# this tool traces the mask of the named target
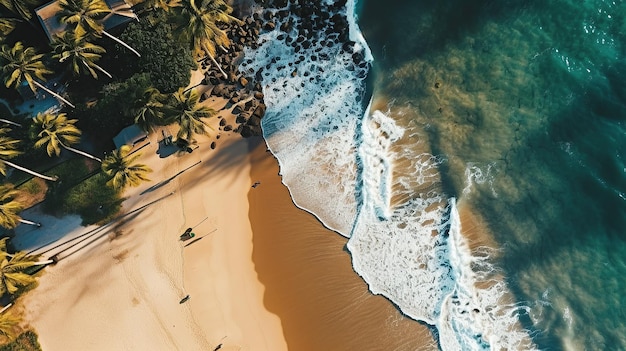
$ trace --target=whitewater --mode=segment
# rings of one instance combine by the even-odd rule
[[[347,246],[352,256],[353,268],[367,283],[372,293],[384,295],[410,317],[429,324],[442,350],[535,349],[529,333],[520,324],[519,315],[528,309],[522,304],[513,300],[497,268],[489,262],[494,248],[482,248],[479,255],[473,254],[463,234],[456,199],[447,196],[439,187],[438,167],[446,162],[445,158],[424,151],[419,132],[397,122],[388,111],[371,110],[371,99],[366,88],[366,77],[374,59],[357,25],[354,0],[347,1],[345,7],[337,9],[333,1],[325,0],[321,4],[347,18],[349,25],[349,43],[336,43],[339,36],[319,31],[307,47],[291,44],[302,34],[301,19],[292,12],[273,29],[261,34],[258,49],[247,49],[240,70],[261,78],[267,111],[261,125],[268,147],[278,160],[283,181],[297,206],[315,215],[329,228],[349,238]],[[292,9],[267,9],[271,14]],[[280,26],[288,21],[294,26]],[[471,182],[465,189],[471,193]]]

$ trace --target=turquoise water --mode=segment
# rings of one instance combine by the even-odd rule
[[[374,57],[372,85],[375,99],[387,101],[388,114],[402,125],[414,126],[416,134],[426,141],[432,154],[445,160],[438,166],[445,192],[483,218],[500,251],[495,265],[501,268],[509,289],[520,304],[530,307],[519,316],[523,326],[529,329],[534,342],[540,349],[603,350],[626,349],[626,256],[626,94],[624,50],[626,31],[626,4],[622,1],[444,1],[400,0],[361,0],[359,4],[359,24]]]

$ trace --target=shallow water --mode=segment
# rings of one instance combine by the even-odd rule
[[[427,135],[433,153],[447,159],[440,169],[447,195],[458,197],[487,221],[489,231],[501,251],[497,262],[517,300],[531,309],[521,319],[533,332],[534,341],[541,349],[621,349],[626,347],[621,275],[625,273],[624,250],[625,201],[626,181],[624,163],[624,77],[623,47],[626,6],[623,1],[549,1],[473,1],[470,5],[457,0],[435,5],[425,1],[390,1],[383,6],[375,1],[364,1],[360,24],[375,58],[376,91],[393,101],[391,110],[410,109],[412,114],[394,118],[408,119]]]

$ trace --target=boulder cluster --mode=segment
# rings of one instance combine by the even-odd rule
[[[339,48],[339,54],[348,53],[352,55],[352,64],[345,68],[352,71],[359,69],[359,78],[365,78],[369,67],[362,52],[355,49],[355,43],[349,39],[349,22],[343,13],[346,5],[346,0],[339,0],[330,5],[324,5],[318,0],[255,0],[267,10],[261,15],[264,21],[263,30],[272,30],[277,27],[282,33],[277,38],[293,48],[295,53],[313,49],[318,55],[309,56],[312,61],[322,61],[330,59],[323,49]],[[306,58],[302,54],[291,66],[296,66]],[[257,72],[257,78],[262,75],[262,72]]]
[[[236,126],[230,125],[224,119],[220,120],[220,130],[228,132],[230,131],[238,133],[245,137],[262,135],[260,121],[265,113],[264,97],[260,83],[255,82],[253,78],[246,77],[237,69],[243,55],[244,47],[256,48],[262,25],[263,24],[259,15],[243,18],[241,24],[233,24],[222,28],[228,35],[232,44],[227,48],[218,48],[218,54],[215,59],[227,75],[225,78],[209,57],[205,58],[201,61],[202,68],[206,70],[204,83],[212,87],[201,99],[205,99],[214,96],[224,98],[228,100],[227,108],[233,108],[232,112],[236,115]]]
[[[236,116],[236,125],[230,125],[224,120],[220,120],[220,130],[237,132],[246,137],[262,135],[260,124],[266,110],[261,82],[270,75],[270,70],[278,71],[286,69],[286,73],[295,76],[301,74],[313,82],[317,79],[314,72],[307,72],[305,67],[300,67],[306,64],[305,60],[320,62],[330,60],[329,52],[351,55],[352,61],[346,63],[346,69],[357,73],[358,78],[365,78],[370,67],[361,50],[356,50],[355,42],[349,40],[349,24],[347,18],[342,14],[347,0],[340,0],[331,5],[322,5],[320,0],[254,0],[264,9],[255,12],[250,16],[243,18],[241,23],[231,24],[223,28],[231,40],[231,45],[227,48],[218,48],[218,54],[215,58],[227,75],[225,78],[209,58],[203,60],[202,67],[206,69],[205,83],[212,87],[203,97],[217,96],[228,99],[228,106]],[[242,62],[245,47],[256,49],[260,45],[259,36],[262,32],[280,31],[276,39],[283,41],[285,45],[291,46],[296,54],[307,51],[308,55],[295,55],[293,61],[286,64],[279,58],[273,58],[267,65],[256,70],[239,71],[240,64],[245,68],[250,62]]]

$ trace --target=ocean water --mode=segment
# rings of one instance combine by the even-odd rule
[[[310,47],[297,49],[283,39],[298,36],[298,17],[291,17],[296,25],[288,34],[277,30],[262,34],[260,48],[249,52],[241,68],[261,77],[268,109],[262,124],[268,145],[279,160],[282,177],[297,205],[315,214],[321,221],[347,238],[355,272],[362,276],[373,293],[385,295],[406,315],[429,325],[441,350],[519,349],[566,350],[626,350],[626,299],[622,293],[626,284],[626,197],[625,132],[626,66],[623,43],[626,35],[626,4],[621,1],[424,1],[420,0],[348,1],[343,8],[324,0],[314,2],[349,17],[353,46],[328,45],[328,34],[319,30]],[[356,51],[369,64],[353,59]]]

